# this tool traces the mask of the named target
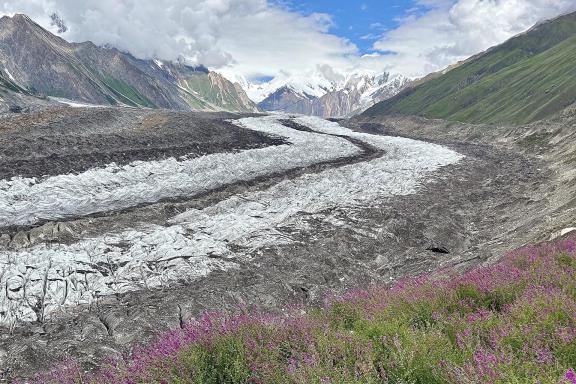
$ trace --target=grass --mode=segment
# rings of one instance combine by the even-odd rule
[[[576,79],[572,74],[573,64],[576,60],[576,12],[542,25],[501,45],[496,47],[439,77],[432,79],[377,105],[364,113],[369,116],[384,114],[404,114],[475,123],[503,123],[522,124],[553,116],[576,101]]]
[[[137,90],[128,84],[120,80],[114,78],[108,75],[103,75],[102,77],[103,81],[113,94],[122,102],[130,106],[155,108],[156,106],[148,99],[144,96],[140,94]]]
[[[214,84],[209,75],[202,73],[192,74],[186,77],[185,82],[186,87],[190,90],[191,94],[187,98],[188,103],[193,107],[203,109],[212,108],[211,105],[231,112],[244,110],[245,106],[240,101],[237,91],[231,83],[225,84],[221,90]]]
[[[445,278],[420,277],[399,282],[391,288],[383,287],[353,290],[341,296],[328,298],[322,308],[296,308],[283,315],[255,313],[230,316],[209,312],[186,327],[163,335],[154,344],[136,349],[122,360],[109,361],[100,372],[85,374],[76,363],[67,363],[37,377],[31,383],[159,383],[211,383],[215,384],[274,383],[392,383],[401,384],[470,383],[576,383],[576,235],[562,240],[512,251],[497,264],[478,268],[462,275],[443,274]]]

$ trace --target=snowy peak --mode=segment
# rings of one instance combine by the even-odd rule
[[[266,83],[255,85],[243,80],[243,84],[249,96],[259,103],[259,107],[265,110],[298,113],[323,117],[344,117],[359,113],[378,102],[393,96],[406,87],[411,80],[401,75],[392,75],[388,73],[380,73],[363,71],[344,74],[337,74],[331,73],[331,79],[320,72],[310,74],[306,76],[280,76]]]
[[[308,98],[311,97],[320,97],[333,90],[337,87],[337,84],[319,76],[312,74],[311,75],[297,76],[280,75],[267,82],[252,82],[239,75],[226,76],[232,81],[241,85],[251,99],[257,103],[261,102],[269,96],[278,91],[288,89],[295,94]]]

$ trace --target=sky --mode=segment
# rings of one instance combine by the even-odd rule
[[[0,14],[25,13],[44,27],[70,41],[80,42],[90,40],[97,44],[113,46],[139,57],[172,60],[183,58],[191,65],[203,64],[230,77],[238,76],[255,81],[268,80],[275,77],[306,76],[317,72],[328,78],[355,71],[391,72],[411,77],[418,77],[441,69],[502,42],[539,22],[576,9],[576,0],[270,0],[82,0],[0,0]],[[55,13],[64,22],[66,31],[54,24],[49,16]]]
[[[421,13],[427,8],[411,0],[390,0],[386,1],[378,0],[352,1],[317,0],[301,1],[280,1],[276,3],[290,10],[306,14],[311,14],[315,12],[329,14],[332,18],[332,24],[330,32],[348,39],[354,43],[362,53],[369,53],[373,51],[373,43],[387,31],[398,27],[402,18],[409,14]]]

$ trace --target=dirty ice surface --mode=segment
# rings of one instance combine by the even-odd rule
[[[122,166],[111,164],[105,167],[92,169],[82,173],[53,176],[42,179],[17,177],[10,180],[0,180],[0,227],[14,225],[32,225],[42,221],[62,219],[127,208],[146,203],[152,203],[163,199],[193,195],[212,190],[227,184],[325,161],[357,154],[360,150],[345,139],[294,130],[283,126],[272,117],[242,119],[238,124],[247,128],[286,137],[292,144],[246,150],[236,153],[218,153],[191,159],[173,158],[157,161],[138,161]]]
[[[353,137],[384,150],[384,156],[372,160],[344,165],[282,181],[264,190],[236,195],[201,210],[192,209],[173,218],[164,226],[150,224],[145,227],[85,239],[73,244],[44,244],[17,251],[0,251],[0,284],[7,288],[0,290],[0,323],[9,325],[19,321],[33,320],[69,305],[89,303],[99,296],[157,286],[165,286],[204,275],[217,268],[234,268],[234,258],[243,256],[230,250],[242,246],[246,253],[259,247],[283,244],[291,241],[275,229],[293,220],[300,212],[315,213],[334,207],[369,206],[386,197],[411,194],[439,168],[459,161],[463,156],[443,146],[402,138],[380,136],[355,132],[319,118],[299,117],[295,121],[319,133],[302,132],[285,127],[278,121],[288,117],[277,115],[243,119],[235,122],[243,127],[286,137],[291,144],[226,154],[210,155],[195,159],[169,159],[164,161],[138,162],[125,167],[110,166],[77,175],[56,176],[42,180],[24,180],[0,181],[0,224],[29,224],[41,219],[54,219],[129,206],[135,202],[155,201],[164,197],[188,195],[215,188],[220,185],[314,163],[359,154],[361,150],[348,141],[330,134]]]

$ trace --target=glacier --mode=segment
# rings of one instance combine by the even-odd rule
[[[285,137],[291,144],[232,153],[211,155],[189,160],[170,159],[159,162],[139,162],[126,167],[110,166],[81,174],[60,176],[43,180],[13,180],[0,182],[0,217],[3,223],[32,223],[41,218],[58,218],[125,206],[136,201],[156,201],[163,197],[191,194],[241,179],[357,154],[361,149],[338,135],[362,140],[384,151],[382,156],[371,160],[341,166],[284,180],[265,189],[238,194],[203,209],[191,209],[175,216],[163,225],[142,225],[116,233],[110,233],[69,244],[43,244],[20,250],[0,251],[0,284],[6,287],[0,293],[0,325],[33,320],[39,316],[37,303],[41,302],[43,314],[56,314],[70,306],[92,303],[100,297],[122,292],[170,286],[205,275],[216,269],[224,270],[235,267],[237,258],[249,258],[253,251],[265,246],[278,246],[292,241],[277,229],[287,223],[299,225],[295,218],[302,214],[318,214],[330,208],[365,207],[377,206],[386,198],[414,193],[440,168],[460,161],[464,156],[443,146],[404,138],[381,136],[356,132],[320,118],[273,115],[241,119],[235,123],[243,127]],[[303,132],[283,126],[280,121],[287,117],[315,132]],[[50,196],[44,196],[51,188],[57,188]],[[70,198],[74,203],[62,201]]]
[[[285,137],[292,144],[257,149],[245,150],[238,153],[220,153],[189,159],[171,158],[159,161],[138,161],[122,166],[110,164],[102,168],[92,169],[82,173],[53,176],[42,179],[32,178],[16,178],[0,181],[0,227],[33,225],[44,221],[59,220],[115,210],[124,209],[143,204],[156,202],[163,199],[196,195],[237,181],[248,180],[275,172],[279,172],[361,153],[358,148],[344,139],[298,131],[285,127],[278,122],[281,117],[243,118],[237,123],[242,127]]]

